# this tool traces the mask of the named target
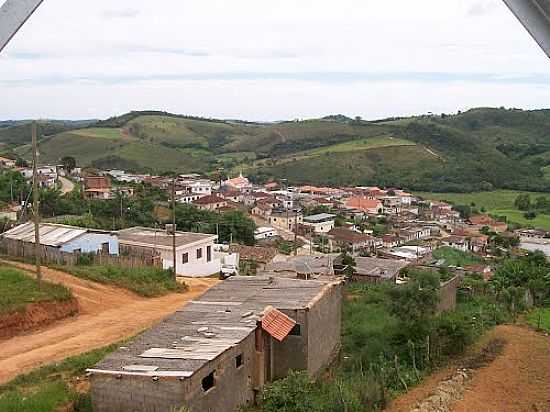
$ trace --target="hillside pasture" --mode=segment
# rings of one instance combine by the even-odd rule
[[[550,230],[550,215],[539,214],[533,219],[529,220],[524,217],[524,212],[515,209],[514,202],[518,195],[524,193],[528,193],[533,200],[540,196],[545,196],[550,197],[550,194],[537,192],[525,192],[506,190],[498,190],[494,191],[469,193],[441,193],[417,192],[414,194],[425,199],[444,201],[450,202],[454,204],[469,205],[475,205],[478,209],[485,208],[488,213],[500,216],[506,216],[508,223],[516,223],[525,226],[530,226],[546,230]]]

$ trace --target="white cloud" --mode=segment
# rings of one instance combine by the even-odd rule
[[[119,111],[141,108],[166,109],[181,113],[265,119],[343,112],[369,118],[445,108],[449,111],[484,104],[536,107],[548,101],[547,76],[548,60],[500,0],[384,0],[280,0],[275,2],[266,0],[162,0],[154,3],[143,0],[118,0],[114,9],[112,1],[76,2],[68,0],[52,0],[44,3],[0,56],[0,117],[104,117]],[[532,84],[540,72],[542,87]]]

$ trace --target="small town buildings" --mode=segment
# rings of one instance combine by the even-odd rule
[[[0,209],[0,221],[5,220],[14,222],[17,221],[18,216],[18,212],[21,210],[21,206],[17,205],[8,205],[5,207]]]
[[[229,190],[224,190],[220,191],[219,196],[226,200],[231,201],[236,203],[244,201],[243,200],[243,193],[240,193],[242,192],[235,190],[231,189]]]
[[[355,269],[355,273],[351,276],[351,280],[356,282],[377,283],[385,281],[395,283],[400,270],[408,265],[408,261],[397,259],[384,259],[373,257],[355,257],[354,259],[356,263]]]
[[[278,253],[277,249],[273,247],[253,246],[234,244],[229,246],[229,252],[238,254],[245,273],[240,273],[243,274],[250,273],[252,270],[254,275],[259,271],[264,270],[266,265],[271,263]]]
[[[264,226],[265,227],[259,227],[255,230],[254,235],[255,240],[261,240],[270,239],[278,236],[278,233],[276,229],[272,227],[268,227]]]
[[[342,295],[340,282],[291,279],[261,276],[237,276],[220,283],[155,326],[133,339],[88,370],[90,376],[92,405],[95,412],[146,411],[171,411],[186,408],[191,412],[233,412],[260,399],[264,386],[276,379],[285,377],[292,370],[304,370],[311,376],[317,376],[335,359],[341,347],[341,313]]]
[[[98,253],[100,252],[115,255],[119,254],[119,243],[116,235],[110,232],[56,224],[44,223],[40,223],[39,230],[40,240],[40,244],[63,252]],[[34,244],[35,240],[34,224],[31,222],[16,226],[0,236],[6,247],[9,242],[17,242],[25,244]]]
[[[262,200],[257,202],[257,203],[253,208],[251,212],[254,215],[262,218],[268,221],[274,208],[274,203],[273,202],[277,202],[274,200]],[[277,206],[278,204],[279,203],[275,203]]]
[[[335,278],[334,265],[334,261],[337,255],[333,254],[318,255],[292,256],[283,261],[274,261],[266,265],[264,273],[277,277],[297,278],[304,279],[326,279]]]
[[[240,173],[238,177],[221,182],[223,187],[241,192],[247,192],[251,191],[253,187],[250,181]]]
[[[463,236],[452,235],[441,239],[441,241],[442,245],[448,247],[462,251],[468,251],[469,247],[469,242],[467,237]]]
[[[384,208],[383,204],[380,200],[366,197],[351,197],[345,200],[345,207],[351,209],[357,209],[362,211],[368,214],[376,215],[384,213]]]
[[[480,229],[484,227],[488,227],[492,231],[497,233],[501,233],[507,231],[508,227],[507,223],[494,220],[494,219],[487,215],[474,215],[468,219],[470,223]]]
[[[228,201],[215,194],[211,195],[202,197],[192,202],[199,209],[204,210],[215,211],[224,208],[228,206]]]
[[[84,178],[84,190],[86,198],[95,199],[101,199],[106,200],[112,198],[112,188],[110,179],[106,176],[88,176]]]
[[[0,170],[1,168],[5,169],[14,168],[16,165],[16,161],[13,159],[12,159],[5,157],[0,156]]]
[[[307,216],[303,218],[303,225],[308,227],[312,229],[314,233],[319,234],[327,233],[334,228],[336,215],[325,213]]]
[[[185,192],[198,195],[204,196],[211,195],[214,183],[210,180],[206,179],[182,178],[184,179],[178,179],[177,184],[179,187],[183,188]]]
[[[424,257],[429,254],[431,250],[429,247],[413,246],[400,246],[385,250],[378,251],[379,256],[386,258],[395,259],[402,259],[411,262],[417,262]]]
[[[370,235],[361,233],[344,228],[333,228],[328,233],[331,250],[343,250],[350,251],[353,253],[363,251],[370,251],[374,252],[375,249],[382,246],[382,242],[381,240]]]
[[[214,243],[217,239],[216,235],[176,231],[175,235],[176,249],[176,274],[181,276],[196,277],[203,277],[219,273],[221,269],[221,262],[219,254],[214,252]],[[160,255],[164,269],[173,268],[173,232],[143,227],[134,227],[117,232],[121,254],[135,255],[139,256],[146,255]]]
[[[301,210],[275,209],[270,212],[269,218],[269,224],[277,228],[285,230],[292,231],[296,230],[298,226],[303,224],[303,214]]]

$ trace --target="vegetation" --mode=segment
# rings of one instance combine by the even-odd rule
[[[470,252],[466,252],[462,251],[449,247],[442,247],[433,251],[432,256],[436,259],[440,259],[444,260],[444,266],[451,266],[462,267],[482,263],[483,259],[476,255]]]
[[[6,384],[0,386],[0,410],[8,412],[49,412],[61,409],[73,402],[72,412],[92,412],[91,399],[88,393],[82,393],[76,384],[85,380],[85,370],[98,362],[104,357],[118,348],[121,344],[114,344],[107,347],[99,349],[80,355],[68,358],[61,362],[45,366],[29,373],[23,374]]]
[[[416,384],[435,367],[447,361],[448,357],[460,354],[487,329],[508,319],[508,314],[504,305],[497,302],[493,293],[460,293],[457,311],[436,315],[437,295],[440,279],[437,274],[417,271],[408,285],[402,286],[387,284],[359,284],[347,286],[343,315],[343,362],[316,383],[310,380],[305,373],[292,373],[288,377],[270,385],[264,395],[264,402],[260,410],[265,412],[286,411],[340,411],[359,412],[380,410],[396,394]]]
[[[532,311],[528,314],[526,318],[529,324],[534,327],[543,331],[550,332],[550,308],[546,307],[547,308],[538,308]]]
[[[456,208],[468,208],[470,212],[465,217],[472,213],[472,210],[479,213],[483,210],[494,216],[504,218],[506,222],[528,227],[534,227],[546,230],[550,230],[550,209],[546,203],[546,197],[543,193],[531,192],[524,192],[505,190],[495,190],[497,191],[466,193],[448,193],[416,192],[416,195],[426,199],[447,201],[460,207]],[[534,204],[535,217],[528,219],[525,215],[525,210],[521,210],[517,208],[517,198],[529,199],[529,209],[531,209],[531,204]],[[519,203],[522,208],[527,205]]]
[[[56,222],[71,225],[101,229],[112,230],[136,226],[159,227],[171,222],[171,215],[170,206],[165,192],[148,184],[136,184],[134,188],[134,196],[130,198],[120,195],[113,199],[107,200],[94,200],[84,199],[78,188],[67,196],[62,196],[59,190],[42,190],[41,195],[41,214],[45,217],[65,216]],[[254,221],[241,211],[235,210],[221,213],[201,210],[192,205],[177,203],[176,208],[176,222],[179,230],[216,234],[219,234],[219,242],[235,241],[251,245],[255,243],[254,232],[256,227]]]
[[[27,304],[35,303],[59,301],[65,301],[72,298],[71,292],[68,289],[61,285],[43,281],[40,288],[35,278],[25,275],[22,271],[10,267],[0,266],[0,314],[23,310]]]
[[[542,173],[550,163],[550,145],[545,142],[545,131],[550,125],[550,113],[546,111],[528,111],[497,109],[477,109],[455,115],[415,117],[371,122],[339,116],[295,122],[264,124],[206,119],[153,111],[135,112],[96,123],[91,127],[76,129],[72,123],[51,131],[39,143],[44,162],[56,162],[64,156],[74,157],[79,165],[157,172],[205,172],[221,165],[227,168],[247,168],[258,181],[272,177],[287,177],[290,183],[357,184],[378,184],[407,187],[412,190],[457,192],[488,191],[495,189],[525,189],[533,191],[550,191],[550,182]],[[29,158],[30,153],[26,130],[6,139],[17,154]],[[20,124],[0,129],[0,137],[10,129],[29,126]]]
[[[124,267],[92,265],[85,264],[85,256],[84,254],[82,264],[74,266],[62,266],[60,269],[75,276],[101,283],[110,284],[133,291],[139,295],[146,297],[153,297],[175,292],[182,292],[187,289],[186,285],[178,282],[174,280],[171,271],[153,267],[129,268]]]

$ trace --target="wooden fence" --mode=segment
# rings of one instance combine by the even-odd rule
[[[57,265],[67,265],[72,266],[83,263],[94,265],[115,266],[135,268],[149,266],[162,267],[162,258],[158,255],[111,255],[107,253],[93,253],[65,252],[56,247],[41,245],[40,250],[40,256],[41,260],[44,264]],[[35,245],[32,243],[3,238],[0,242],[0,254],[20,258],[35,258]]]

